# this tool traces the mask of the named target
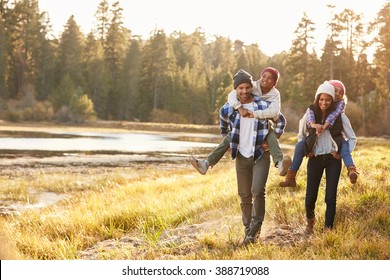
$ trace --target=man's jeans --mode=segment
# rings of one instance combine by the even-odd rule
[[[270,152],[265,152],[258,161],[254,162],[253,157],[249,158],[246,158],[240,154],[237,155],[236,162],[236,170],[238,190],[238,194],[241,201],[240,205],[242,213],[242,221],[246,232],[250,232],[255,234],[260,230],[265,214],[266,181],[267,182],[270,166]]]

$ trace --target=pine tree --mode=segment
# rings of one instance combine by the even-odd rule
[[[239,40],[235,40],[233,50],[237,63],[237,68],[240,69],[248,69],[248,61],[246,55],[244,44],[243,42]]]
[[[8,88],[7,84],[8,68],[8,55],[6,35],[6,30],[5,30],[3,18],[2,19],[3,8],[1,9],[0,18],[0,100],[8,97]]]
[[[373,80],[375,84],[375,95],[368,92],[366,100],[371,102],[371,110],[366,113],[367,118],[367,122],[373,123],[377,124],[377,119],[379,118],[383,120],[382,124],[390,122],[390,103],[389,99],[390,95],[390,2],[387,2],[379,12],[376,20],[375,20],[370,28],[371,32],[377,31],[377,35],[374,40],[376,46],[376,50],[374,55],[375,75]],[[379,134],[390,134],[390,128],[387,124],[377,129]]]
[[[138,99],[139,118],[142,120],[148,120],[149,114],[155,109],[162,109],[161,105],[161,101],[165,92],[164,86],[167,85],[168,71],[168,67],[170,64],[168,53],[168,41],[165,32],[161,30],[155,30],[151,37],[146,42],[142,52],[142,71],[140,85],[141,83]]]
[[[140,90],[139,85],[141,77],[142,57],[142,53],[140,41],[136,39],[132,39],[126,55],[124,60],[123,69],[121,79],[121,84],[123,88],[120,90],[124,93],[122,105],[123,105],[123,118],[127,120],[132,120],[137,119],[137,115],[136,110],[138,106],[137,102],[137,98]]]
[[[102,0],[99,4],[97,10],[95,14],[95,18],[97,19],[97,26],[96,35],[99,40],[104,44],[105,41],[108,33],[108,30],[110,26],[111,18],[110,9],[109,5],[108,0]]]
[[[111,23],[109,27],[106,40],[104,46],[104,55],[107,74],[109,78],[107,106],[108,116],[109,118],[118,119],[123,119],[125,114],[125,108],[123,107],[125,99],[125,95],[121,80],[124,60],[126,56],[130,35],[130,31],[123,27],[122,14],[122,9],[119,4],[119,2],[115,2],[112,7],[111,12]]]
[[[388,102],[390,95],[390,2],[387,2],[378,14],[378,17],[372,25],[370,30],[372,32],[376,30],[378,34],[375,38],[374,42],[377,48],[374,57],[374,63],[376,66],[378,77],[375,81],[376,85],[379,95],[378,102]]]
[[[46,39],[47,27],[44,21],[44,14],[39,12],[38,4],[38,0],[23,0],[15,2],[12,8],[1,8],[5,10],[3,17],[9,46],[8,49],[11,60],[9,62],[9,76],[8,80],[10,96],[12,99],[24,96],[26,88],[31,89],[35,92],[35,87],[39,84],[38,77],[40,69],[38,67],[41,57],[42,49]]]
[[[74,86],[82,92],[86,91],[86,85],[83,73],[84,58],[85,38],[75,20],[73,15],[68,20],[64,31],[61,36],[59,44],[59,59],[57,67],[57,71],[59,74],[58,81],[62,80],[64,76],[68,76]],[[56,104],[59,105],[68,105],[69,100],[64,104]]]
[[[286,95],[287,99],[293,98],[295,103],[299,107],[297,108],[305,107],[313,101],[313,94],[314,90],[312,87],[313,80],[311,76],[316,73],[310,70],[310,66],[316,64],[311,61],[316,58],[310,54],[309,50],[314,38],[312,33],[313,33],[315,29],[314,24],[305,13],[304,14],[295,32],[296,36],[289,52],[288,61],[286,70],[290,84],[286,90]]]
[[[218,36],[216,39],[205,46],[204,56],[207,64],[206,69],[208,85],[208,92],[210,96],[210,108],[214,115],[209,123],[213,123],[216,121],[220,107],[227,101],[227,93],[231,91],[233,84],[232,80],[233,74],[237,69],[237,62],[235,58],[234,53],[232,50],[233,43],[230,39]]]
[[[256,80],[260,78],[260,73],[263,68],[271,65],[268,65],[269,61],[269,58],[262,52],[257,44],[253,44],[245,47],[248,66],[248,70],[252,75],[254,80]],[[277,67],[277,65],[272,65],[275,67],[280,70],[281,67]]]
[[[102,119],[107,119],[108,111],[107,113],[107,108],[108,98],[107,100],[108,82],[104,59],[104,51],[102,41],[95,38],[92,32],[88,35],[85,47],[84,56],[85,60],[84,65],[84,69],[85,73],[84,76],[86,81],[87,87],[86,92],[88,96],[93,102],[95,111],[98,117]]]

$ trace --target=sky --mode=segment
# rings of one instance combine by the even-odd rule
[[[230,38],[233,41],[237,39],[243,41],[245,45],[258,44],[260,49],[268,56],[284,51],[288,51],[294,38],[294,33],[305,12],[315,24],[316,30],[315,36],[316,42],[316,48],[319,52],[323,46],[328,32],[327,25],[330,21],[330,11],[327,5],[332,4],[336,6],[335,13],[341,12],[347,8],[363,16],[363,22],[373,21],[384,4],[390,0],[246,0],[242,1],[234,0],[142,0],[138,1],[126,0],[119,0],[120,5],[123,9],[123,18],[124,26],[132,31],[132,35],[139,35],[146,40],[154,29],[163,29],[167,35],[175,31],[180,31],[190,35],[199,26],[204,33],[212,38],[216,35]],[[64,25],[72,14],[85,35],[95,28],[96,24],[95,14],[101,0],[39,0],[39,7],[41,12],[48,12],[53,30],[56,37],[64,31]],[[110,6],[115,0],[109,0]]]

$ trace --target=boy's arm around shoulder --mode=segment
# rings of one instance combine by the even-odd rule
[[[254,117],[260,119],[268,119],[266,118],[272,119],[276,118],[280,114],[281,106],[280,94],[278,90],[274,87],[268,94],[264,96],[260,96],[260,99],[261,98],[269,102],[270,102],[268,108],[262,110],[258,110],[253,112]]]
[[[219,111],[219,112],[220,132],[222,136],[224,136],[228,134],[230,130],[229,123],[229,116],[228,118],[229,110],[229,104],[227,103],[221,107]]]
[[[274,130],[276,135],[277,135],[277,138],[281,138],[280,137],[284,132],[287,122],[286,118],[285,117],[281,112],[276,118],[272,119],[272,120],[275,124]]]
[[[239,101],[237,97],[237,93],[236,90],[231,91],[228,95],[228,100],[229,106],[234,107],[232,108],[237,109],[243,105],[239,102]]]

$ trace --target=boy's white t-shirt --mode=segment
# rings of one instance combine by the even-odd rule
[[[240,119],[240,123],[239,142],[238,150],[240,154],[247,158],[254,156],[254,147],[253,143],[254,135],[254,118],[241,117]],[[250,103],[241,105],[246,109],[252,111],[254,110],[254,106],[253,102]]]
[[[261,81],[257,80],[253,86],[253,95],[258,96],[264,100],[265,100],[271,103],[267,109],[254,111],[254,117],[260,119],[273,119],[279,116],[281,107],[280,93],[274,86],[267,94],[262,94],[260,85]],[[234,90],[229,93],[228,98],[228,102],[231,107],[238,109],[242,104],[238,101],[237,96],[236,90]]]

